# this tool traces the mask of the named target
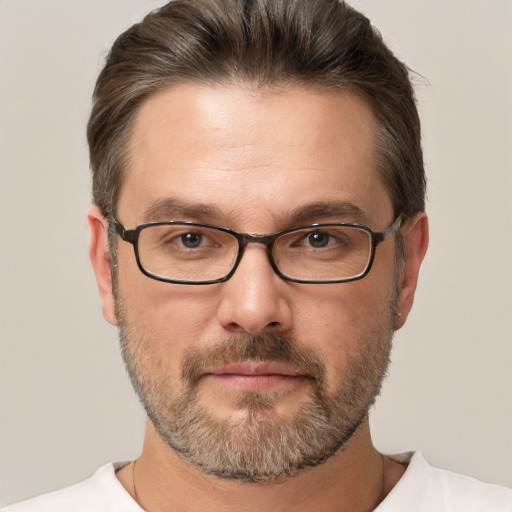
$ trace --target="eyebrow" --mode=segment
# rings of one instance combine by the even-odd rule
[[[151,222],[159,219],[172,220],[175,218],[181,218],[185,217],[188,219],[192,218],[197,220],[223,217],[221,211],[215,206],[211,204],[193,203],[174,198],[166,198],[157,200],[149,205],[143,212],[142,217],[144,223]]]
[[[348,201],[322,201],[312,203],[302,206],[290,211],[282,217],[289,223],[291,221],[296,224],[304,224],[322,221],[329,219],[338,222],[349,222],[365,224],[369,222],[369,218],[361,208],[353,203]]]
[[[282,227],[289,227],[326,221],[343,222],[351,222],[365,224],[369,223],[369,218],[360,207],[349,201],[319,201],[298,207],[277,215],[275,220]],[[222,212],[218,207],[212,204],[194,203],[175,198],[163,198],[153,202],[143,211],[142,218],[144,223],[160,220],[193,220],[206,223],[219,222],[226,223],[230,215]]]

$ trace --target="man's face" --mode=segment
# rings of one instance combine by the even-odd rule
[[[246,480],[263,480],[294,473],[297,469],[320,463],[340,447],[364,419],[380,387],[387,366],[394,321],[396,287],[394,238],[379,245],[371,273],[360,281],[336,284],[301,284],[284,281],[271,269],[264,245],[249,244],[233,277],[225,283],[197,286],[164,283],[146,277],[138,270],[131,245],[118,240],[117,313],[125,360],[149,416],[163,440],[190,461],[215,475]],[[378,175],[375,152],[376,123],[368,106],[355,95],[299,89],[258,91],[239,87],[181,85],[157,94],[146,101],[138,112],[130,143],[130,159],[117,210],[117,219],[129,229],[146,222],[170,220],[202,222],[254,234],[265,234],[295,226],[326,222],[359,222],[381,232],[394,221],[391,200]]]

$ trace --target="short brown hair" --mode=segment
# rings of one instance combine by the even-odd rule
[[[127,163],[127,144],[135,116],[142,103],[151,95],[176,83],[192,82],[206,84],[248,82],[260,87],[286,85],[306,86],[324,90],[352,91],[364,98],[372,108],[378,124],[377,150],[379,170],[391,197],[396,214],[403,212],[407,218],[425,209],[425,177],[421,145],[420,123],[407,67],[394,56],[367,18],[340,0],[173,0],[163,7],[152,12],[117,38],[111,50],[96,85],[88,128],[91,167],[93,175],[93,198],[105,217],[110,219],[114,214]]]

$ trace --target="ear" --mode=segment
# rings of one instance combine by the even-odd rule
[[[419,274],[419,270],[427,250],[429,237],[428,224],[428,220],[425,213],[421,212],[411,219],[402,227],[401,231],[404,243],[405,255],[405,259],[398,281],[398,291],[397,312],[395,324],[395,329],[399,329],[403,326],[412,307]]]
[[[89,255],[95,274],[102,304],[102,308],[103,314],[106,320],[113,325],[117,324],[110,266],[110,260],[108,254],[108,243],[107,239],[108,223],[97,206],[92,206],[89,211],[87,217],[90,233]]]

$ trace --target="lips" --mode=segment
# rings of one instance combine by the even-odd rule
[[[259,362],[245,361],[247,362],[233,363],[222,367],[207,369],[203,374],[224,375],[236,374],[249,376],[268,375],[298,376],[300,373],[282,364],[274,362]]]
[[[282,364],[274,362],[257,362],[248,361],[240,363],[235,363],[216,368],[207,368],[201,377],[223,386],[231,388],[241,391],[269,391],[294,384],[306,377],[306,376]]]

